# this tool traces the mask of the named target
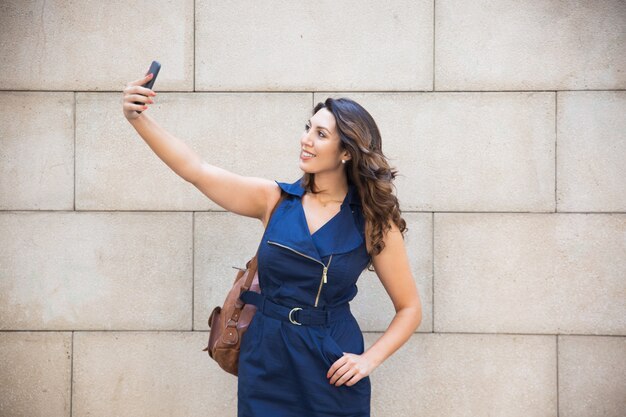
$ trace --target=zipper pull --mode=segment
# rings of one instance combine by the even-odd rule
[[[327,272],[329,267],[332,260],[333,253],[332,255],[331,253],[329,260],[328,265],[324,266],[323,275],[323,282],[326,283],[327,283]]]

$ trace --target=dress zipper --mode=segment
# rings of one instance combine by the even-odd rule
[[[331,254],[327,265],[325,265],[320,261],[312,257],[302,253],[294,249],[284,245],[268,240],[267,243],[272,244],[283,247],[303,256],[313,260],[319,263],[324,267],[317,294],[314,306],[317,307],[323,283],[327,283],[327,272],[329,267],[332,260],[332,254]]]

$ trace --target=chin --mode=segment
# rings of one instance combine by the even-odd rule
[[[307,164],[302,162],[303,161],[299,161],[299,168],[305,173],[313,173],[309,167],[307,167]]]

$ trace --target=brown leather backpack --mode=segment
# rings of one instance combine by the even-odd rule
[[[238,376],[238,368],[241,338],[247,329],[257,309],[256,305],[244,303],[239,297],[246,290],[261,292],[258,280],[257,252],[246,264],[246,269],[235,267],[238,271],[232,287],[227,296],[223,306],[215,306],[208,319],[208,325],[210,329],[208,344],[202,351],[208,351],[209,356],[216,361],[221,368],[234,375]],[[270,214],[270,220],[276,208],[284,198],[285,194],[281,188],[281,196]]]

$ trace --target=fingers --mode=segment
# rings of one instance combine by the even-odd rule
[[[136,104],[133,102],[125,102],[123,106],[125,110],[132,110],[137,111],[140,113],[148,108],[148,106],[143,104]]]
[[[330,379],[329,383],[338,386],[345,385],[350,386],[355,384],[360,378],[357,379],[358,372],[355,368],[350,368],[344,373],[333,381],[333,378]],[[347,382],[351,382],[350,385],[347,384]],[[334,375],[335,377],[338,373]]]
[[[145,95],[150,96],[156,96],[157,93],[150,89],[145,87],[139,87],[139,92],[140,92]]]
[[[146,74],[143,78],[138,79],[127,84],[127,88],[125,90],[126,93],[135,93],[142,94],[146,96],[156,96],[157,93],[150,89],[142,86],[145,84],[154,76],[151,72],[150,74]]]
[[[148,102],[153,102],[152,97],[154,97],[158,94],[150,89],[136,86],[128,87],[124,90],[127,100],[134,101]]]
[[[129,94],[127,100],[134,103],[149,104],[153,104],[154,100],[150,97],[144,96],[146,95],[136,94]]]
[[[153,73],[147,73],[144,77],[128,83],[126,88],[124,90],[126,103],[124,105],[125,109],[134,110],[140,113],[148,108],[148,104],[152,104],[155,102],[151,99],[158,94],[151,89],[141,86],[148,82],[153,77]]]
[[[133,92],[136,90],[127,90],[129,91],[125,91],[125,95],[124,96],[125,100],[130,101],[152,102],[154,102],[153,101],[152,97],[157,93],[145,95]]]
[[[130,107],[134,110],[136,110],[140,112],[149,108],[148,107],[147,105],[140,105],[134,104]]]
[[[134,93],[135,94],[139,94],[143,96],[149,96],[153,97],[157,95],[157,93],[150,89],[145,87],[137,86],[128,86],[128,88],[124,91],[128,94]]]
[[[136,94],[138,95],[134,95],[134,97],[138,97],[140,100],[141,101],[145,103],[149,103],[151,104],[154,102],[152,98],[150,97],[144,96],[146,95]]]
[[[149,81],[153,76],[153,75],[151,72],[150,74],[146,74],[145,76],[141,78],[131,82],[130,85],[142,85]]]
[[[132,81],[127,84],[125,84],[129,87],[141,86],[142,85],[148,82],[154,76],[155,75],[151,73],[150,74],[146,74],[143,78],[139,78],[138,80]],[[145,87],[140,87],[143,88]]]

